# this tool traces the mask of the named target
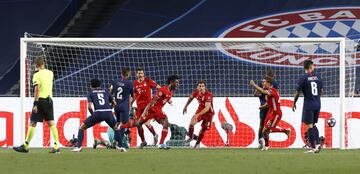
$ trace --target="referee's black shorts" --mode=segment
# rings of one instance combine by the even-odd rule
[[[52,121],[54,120],[53,107],[53,102],[51,98],[49,97],[47,98],[39,98],[37,108],[38,108],[38,112],[36,113],[32,112],[30,119],[33,122],[43,122],[43,120],[48,121]]]

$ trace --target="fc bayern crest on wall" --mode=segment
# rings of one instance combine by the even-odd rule
[[[226,28],[218,37],[225,38],[239,38],[243,37],[250,38],[254,37],[259,38],[314,38],[339,37],[352,38],[360,38],[360,7],[336,7],[332,8],[322,8],[281,13],[269,15],[241,22]],[[220,51],[231,57],[240,60],[258,64],[264,64],[274,66],[301,67],[303,61],[310,59],[319,67],[339,67],[339,44],[333,43],[313,43],[309,44],[303,43],[255,43],[251,44],[245,43],[238,43],[236,44],[216,44]],[[356,51],[357,40],[348,41],[346,47],[347,51]],[[346,63],[355,63],[359,65],[360,61],[354,58]]]

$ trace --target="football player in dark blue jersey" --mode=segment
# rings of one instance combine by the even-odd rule
[[[110,86],[110,90],[111,94],[115,97],[116,104],[115,109],[115,114],[118,126],[121,122],[121,124],[125,124],[129,122],[129,116],[131,105],[131,103],[133,99],[133,85],[132,81],[129,80],[131,73],[130,68],[123,68],[122,71],[121,75],[121,79],[113,82]],[[121,127],[120,132],[120,139],[122,140],[124,136],[125,129]],[[124,151],[126,151],[122,144],[119,144],[120,148]]]
[[[115,140],[121,144],[120,137],[120,130],[117,129],[116,125],[116,121],[112,114],[112,107],[116,105],[116,102],[108,90],[101,88],[101,82],[97,79],[91,79],[91,90],[87,97],[88,105],[88,109],[91,114],[81,125],[78,132],[78,141],[76,147],[71,152],[82,152],[82,144],[84,137],[84,131],[89,128],[100,122],[105,121],[110,127],[114,129],[115,135]],[[121,151],[124,151],[120,147],[116,147]]]
[[[302,116],[302,122],[306,125],[309,141],[311,145],[311,149],[306,153],[319,153],[321,149],[320,141],[319,136],[319,132],[315,124],[318,122],[319,115],[321,107],[321,102],[320,97],[323,92],[323,84],[321,79],[319,75],[314,74],[314,63],[310,60],[305,60],[304,63],[305,75],[301,76],[297,84],[294,101],[293,107],[293,111],[297,110],[296,109],[296,103],[299,97],[300,93],[303,93],[304,97],[303,109]]]

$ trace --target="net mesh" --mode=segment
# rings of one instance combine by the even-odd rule
[[[81,102],[89,91],[89,83],[91,78],[99,78],[103,83],[103,87],[112,81],[120,78],[121,68],[130,67],[132,71],[131,79],[135,81],[135,69],[139,67],[144,68],[146,76],[151,78],[161,85],[166,83],[167,76],[174,74],[181,76],[180,86],[175,93],[173,106],[165,106],[164,110],[173,126],[168,137],[169,143],[181,142],[185,139],[189,122],[197,107],[196,101],[189,105],[188,115],[182,116],[182,110],[187,98],[194,90],[199,80],[205,80],[208,88],[214,95],[215,114],[212,127],[205,135],[202,145],[207,146],[224,146],[228,140],[228,145],[236,147],[256,147],[257,128],[259,123],[258,110],[259,102],[257,98],[252,97],[254,91],[249,85],[250,79],[258,82],[266,75],[266,71],[272,68],[275,72],[275,79],[278,83],[283,107],[293,96],[297,81],[304,72],[302,65],[303,61],[310,59],[314,61],[316,68],[316,72],[323,80],[325,93],[323,97],[331,99],[322,106],[322,110],[332,114],[328,117],[339,117],[338,100],[330,100],[339,97],[339,43],[321,42],[307,43],[265,42],[260,43],[228,42],[135,42],[58,42],[54,41],[50,42],[27,42],[27,94],[29,98],[33,96],[31,81],[34,70],[30,65],[37,56],[45,56],[47,68],[53,71],[55,76],[53,95],[55,99],[55,117],[60,117],[71,111],[77,111],[67,116],[71,118],[79,118],[78,122],[56,123],[64,127],[62,133],[64,144],[77,132],[78,124],[88,115]],[[356,63],[356,42],[351,41],[347,43],[346,66],[346,79],[345,92],[348,98],[347,102],[350,106],[355,89]],[[293,139],[277,133],[271,139],[275,147],[300,147],[303,142],[296,140],[301,135],[294,135]],[[279,125],[283,127],[288,127],[287,122],[291,125],[300,124],[301,112],[291,113],[289,107],[285,107],[283,120],[287,121]],[[100,126],[87,132],[92,132],[93,136],[88,136],[87,141],[90,145],[93,137],[106,137]],[[234,130],[227,132],[221,128],[221,123],[227,122],[233,126]],[[140,144],[134,133],[132,145],[134,146]],[[159,134],[162,127],[158,123],[153,123]],[[150,132],[145,132],[147,139],[152,142]],[[333,137],[338,136],[340,131],[333,130]],[[199,131],[201,125],[196,125],[195,134]],[[329,146],[338,146],[334,140]],[[325,128],[321,134],[327,137]],[[325,122],[321,122],[320,126],[326,127]],[[31,108],[30,100],[27,104],[27,108]],[[174,139],[177,132],[180,138]],[[299,131],[297,127],[293,126],[295,131]],[[297,121],[290,117],[298,117]],[[135,133],[137,129],[131,129]],[[49,143],[43,142],[43,146]]]

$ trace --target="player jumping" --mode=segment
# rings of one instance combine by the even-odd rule
[[[202,121],[200,133],[195,145],[194,148],[199,148],[200,143],[203,137],[204,137],[205,131],[210,129],[212,120],[214,114],[213,103],[213,96],[211,92],[206,89],[206,85],[205,81],[202,80],[197,83],[197,88],[188,99],[186,105],[184,106],[183,113],[184,115],[187,111],[187,107],[192,101],[195,97],[198,101],[199,105],[197,110],[191,120],[189,127],[189,138],[187,141],[189,142],[193,140],[193,136],[194,128],[195,124],[201,121]]]
[[[131,81],[129,80],[131,73],[130,68],[124,68],[122,71],[120,80],[114,82],[110,87],[110,93],[112,93],[115,97],[116,105],[115,109],[115,113],[117,124],[117,125],[129,123],[129,115],[131,106],[130,104],[133,97],[133,85]],[[125,128],[121,128],[120,131],[120,140],[123,140]],[[122,151],[126,152],[125,148],[124,148],[122,143],[119,143],[119,146],[124,150]]]
[[[279,100],[280,96],[277,90],[272,85],[272,79],[273,78],[265,76],[263,81],[262,84],[264,88],[262,88],[255,84],[256,83],[252,80],[250,81],[250,85],[252,86],[261,93],[265,95],[267,103],[264,107],[268,107],[269,109],[267,113],[267,115],[264,121],[264,127],[262,132],[263,136],[264,137],[260,139],[261,145],[261,150],[267,150],[269,147],[269,134],[272,132],[281,132],[287,134],[285,135],[289,135],[290,131],[285,129],[279,128],[277,128],[277,126],[282,117],[282,113]]]
[[[135,96],[137,106],[137,110],[135,114],[135,118],[136,122],[141,120],[141,115],[145,109],[147,105],[151,102],[152,94],[152,89],[155,88],[159,89],[161,86],[151,79],[147,77],[145,77],[144,73],[144,69],[140,68],[137,68],[136,72],[137,80],[134,80]],[[158,136],[155,131],[152,125],[150,124],[151,120],[149,120],[145,123],[145,125],[152,134],[154,138],[153,143],[154,147],[157,144],[158,140]],[[140,137],[142,142],[139,147],[143,147],[147,145],[147,144],[146,140],[145,142],[144,131],[141,125],[136,128],[138,129],[138,133]]]
[[[300,95],[300,92],[302,92],[304,96],[304,100],[302,116],[302,122],[306,125],[309,141],[311,145],[311,149],[305,153],[320,153],[321,147],[319,136],[319,132],[315,124],[318,122],[319,115],[321,106],[321,102],[320,97],[323,92],[322,80],[319,76],[313,73],[315,68],[313,62],[310,60],[305,60],[304,63],[305,74],[299,79],[296,90],[294,100],[293,111],[297,110],[296,109],[296,103]]]
[[[171,148],[164,143],[166,137],[168,133],[168,129],[169,125],[167,116],[166,115],[162,110],[163,106],[167,103],[171,103],[171,98],[173,95],[173,93],[179,85],[179,77],[176,75],[172,75],[168,77],[167,81],[167,85],[163,86],[157,91],[156,95],[152,98],[151,102],[147,105],[143,112],[141,116],[141,120],[137,123],[133,125],[129,123],[121,125],[121,128],[127,128],[135,126],[140,126],[144,124],[146,122],[151,119],[154,119],[163,126],[159,146],[160,149],[167,149]]]
[[[101,82],[97,79],[91,79],[91,92],[87,95],[88,105],[88,109],[91,114],[81,125],[78,131],[78,141],[76,147],[71,152],[82,152],[82,144],[84,137],[84,131],[89,128],[100,122],[105,121],[110,127],[114,129],[115,133],[115,138],[119,145],[123,141],[120,141],[120,132],[117,128],[115,119],[112,115],[112,108],[111,104],[115,107],[116,103],[114,99],[111,95],[109,91],[101,88]],[[117,147],[121,152],[126,151],[123,147]]]

